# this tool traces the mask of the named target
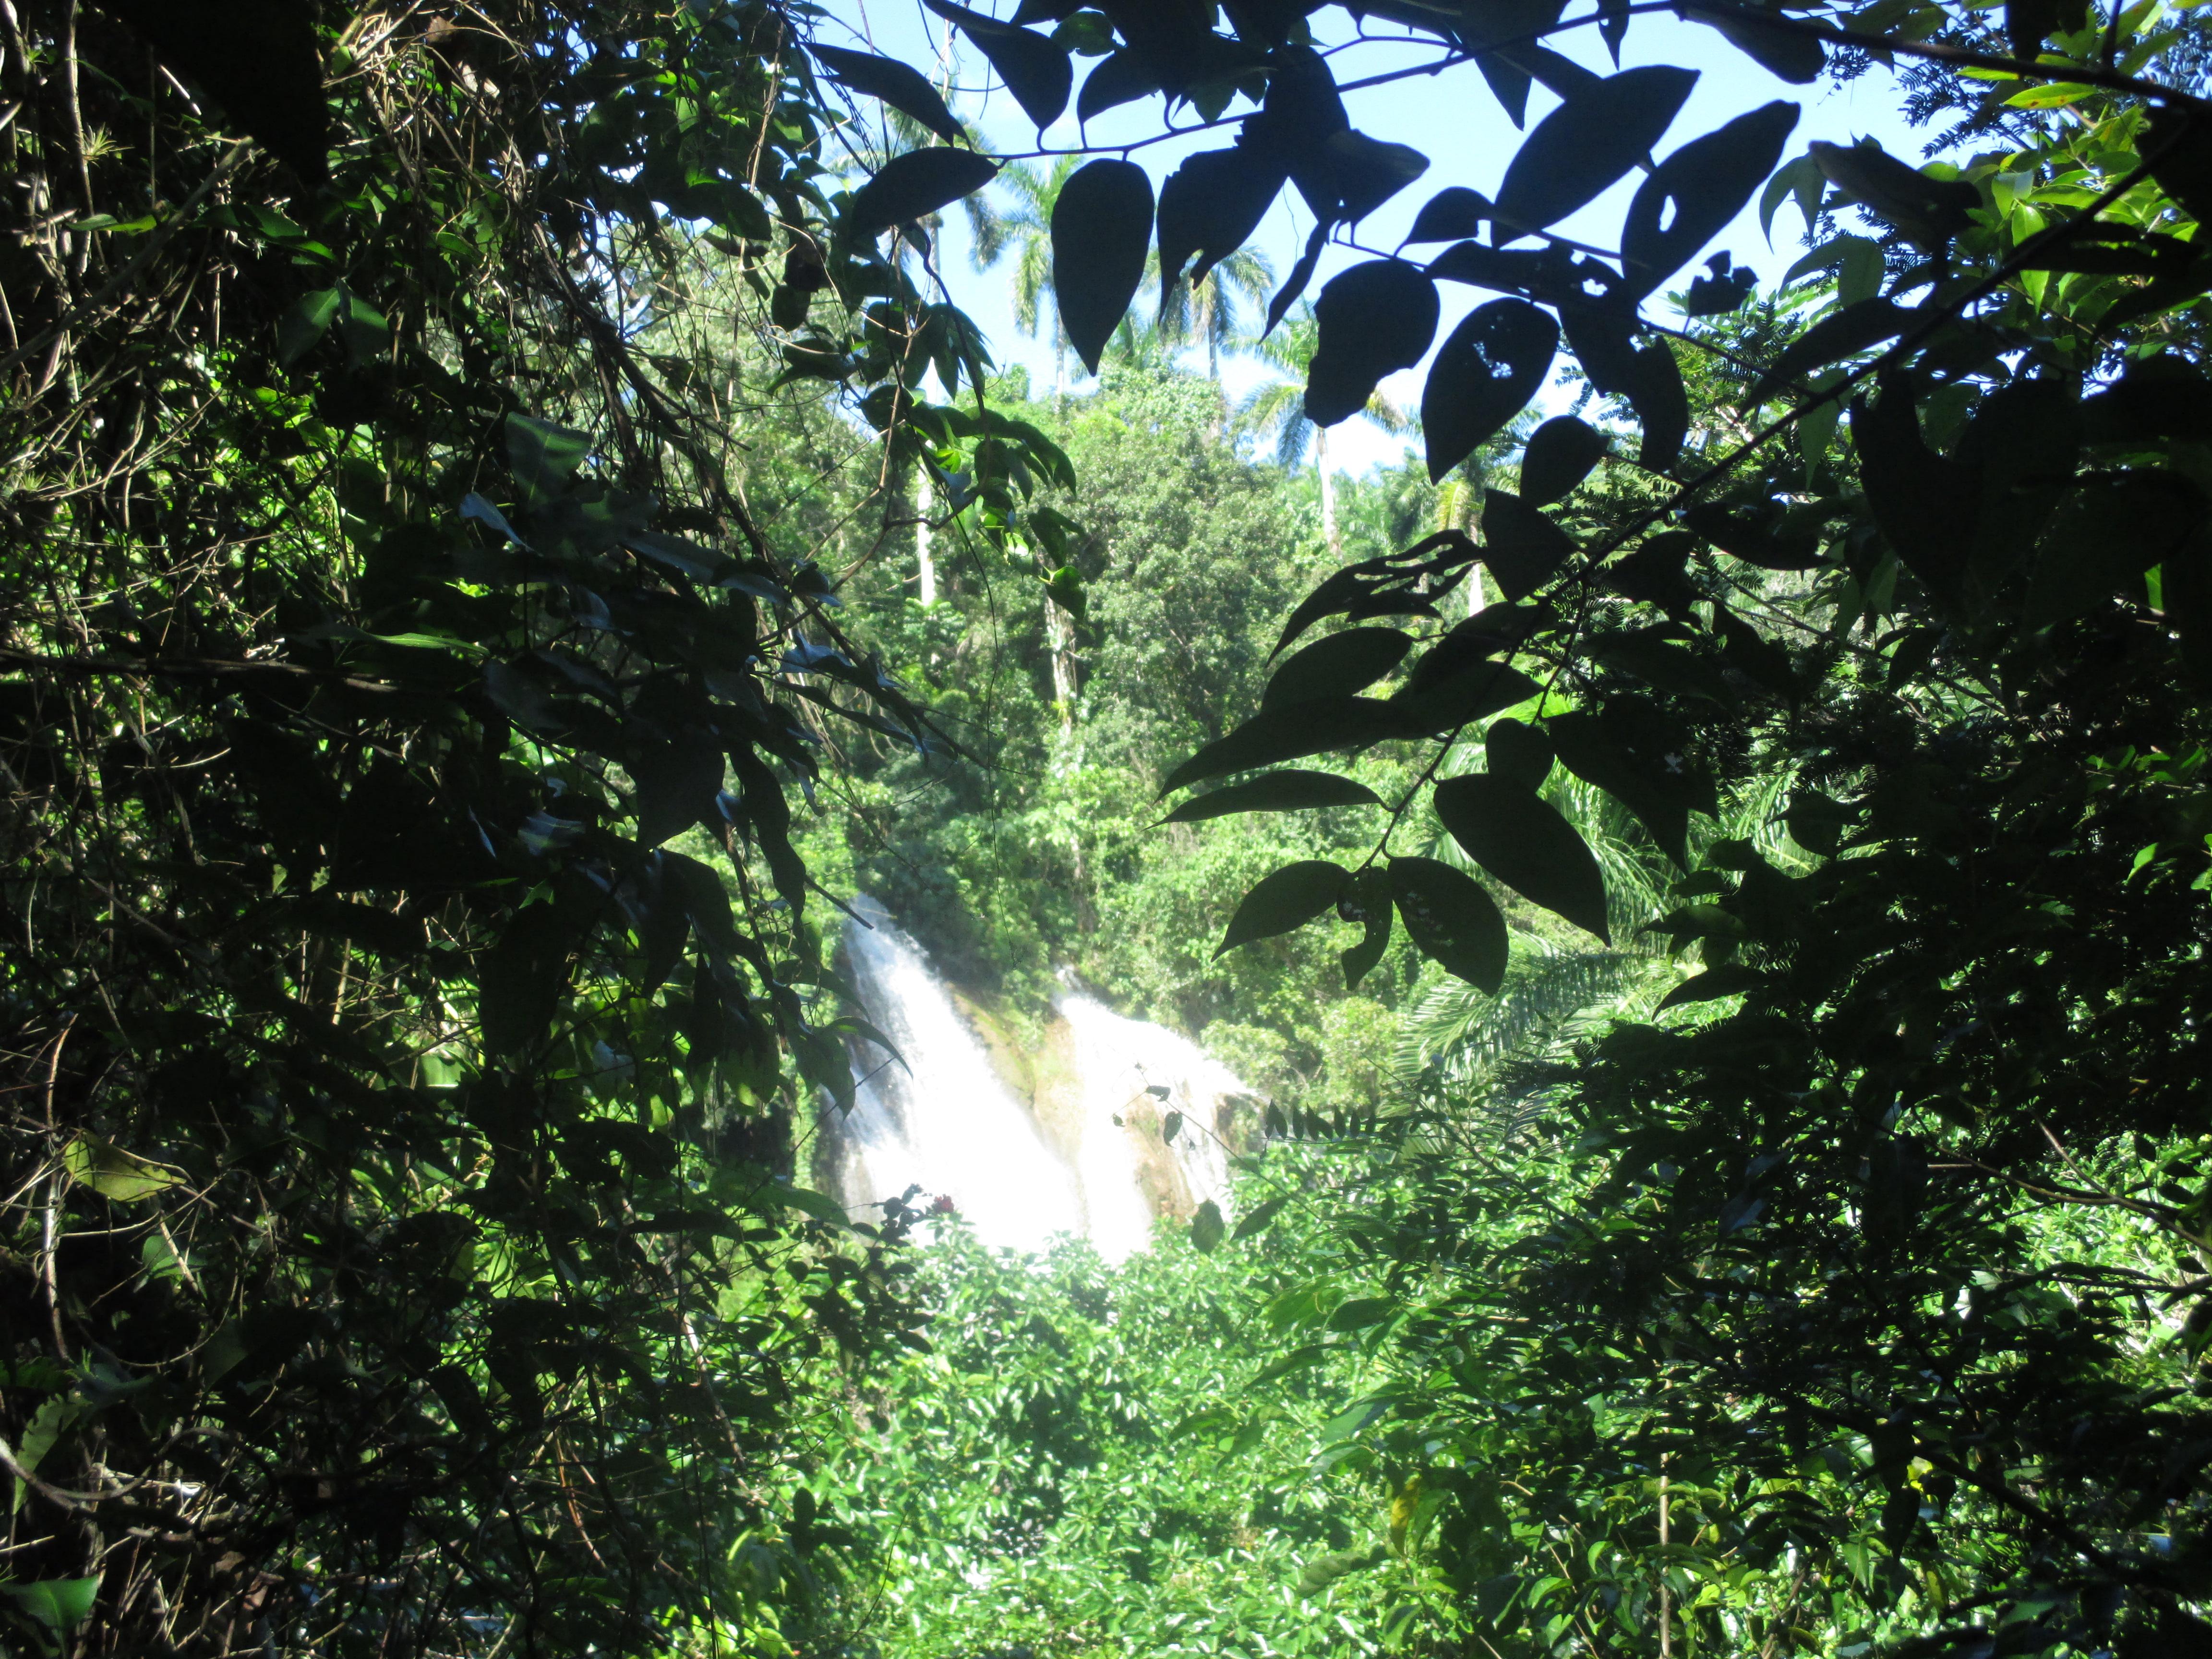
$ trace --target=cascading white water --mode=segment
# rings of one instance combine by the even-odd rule
[[[849,924],[845,936],[850,977],[871,1020],[901,1050],[905,1069],[867,1043],[854,1047],[855,1103],[848,1117],[825,1124],[827,1182],[855,1212],[918,1185],[928,1198],[948,1198],[986,1244],[1035,1251],[1059,1232],[1085,1235],[1107,1260],[1118,1261],[1146,1244],[1156,1216],[1187,1216],[1208,1199],[1227,1210],[1226,1139],[1248,1090],[1188,1039],[1158,1025],[1127,1018],[1073,988],[1060,997],[1048,1079],[1026,1103],[1009,1086],[923,952],[877,902],[861,897],[852,907],[868,925]],[[1047,1133],[1037,1121],[1040,1106],[1052,1107],[1055,1133]],[[1169,1114],[1182,1117],[1173,1142],[1162,1143]]]
[[[915,942],[896,927],[881,904],[862,896],[852,907],[868,926],[848,924],[846,942],[852,977],[873,1024],[897,1047],[903,1067],[869,1045],[857,1070],[854,1109],[835,1130],[845,1157],[839,1177],[848,1206],[878,1203],[918,1184],[927,1195],[948,1197],[987,1243],[1026,1250],[1040,1249],[1054,1233],[1083,1231],[1079,1193],[1066,1167],[1044,1142],[1032,1118],[1012,1097]]]

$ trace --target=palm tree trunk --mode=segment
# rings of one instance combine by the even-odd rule
[[[1332,472],[1328,464],[1326,428],[1316,425],[1314,429],[1316,465],[1320,477],[1320,496],[1322,524],[1325,543],[1333,555],[1341,556],[1343,549],[1336,517],[1335,497]]]

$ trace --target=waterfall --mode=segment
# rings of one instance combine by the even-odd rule
[[[1110,1261],[1145,1247],[1157,1216],[1187,1217],[1208,1199],[1227,1210],[1227,1146],[1250,1133],[1252,1097],[1239,1079],[1182,1035],[1120,1015],[1073,987],[1060,995],[1042,1050],[998,1064],[945,982],[878,902],[859,898],[844,939],[848,975],[869,1019],[899,1050],[904,1067],[868,1042],[854,1043],[854,1103],[848,1115],[825,1117],[818,1167],[822,1182],[856,1212],[918,1185],[926,1198],[948,1200],[985,1243],[1034,1252],[1060,1233],[1085,1236]],[[1170,1114],[1181,1114],[1173,1140],[1163,1140]]]

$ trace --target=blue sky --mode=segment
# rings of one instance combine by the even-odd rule
[[[1660,147],[1660,155],[1753,107],[1780,97],[1803,106],[1789,155],[1815,138],[1844,143],[1871,134],[1893,152],[1917,159],[1917,139],[1900,118],[1893,76],[1877,65],[1852,83],[1789,87],[1709,30],[1662,14],[1636,16],[1622,52],[1621,67],[1668,62],[1700,71],[1697,87]],[[1431,159],[1428,172],[1360,225],[1358,237],[1369,248],[1395,246],[1422,204],[1440,189],[1458,184],[1492,195],[1521,138],[1471,64],[1346,94],[1352,125],[1377,138],[1412,145]],[[1011,259],[981,273],[974,270],[963,216],[950,214],[938,264],[953,300],[977,320],[1000,362],[1027,364],[1038,387],[1050,385],[1053,356],[1048,331],[1025,338],[1013,320]],[[909,63],[936,81],[949,27],[914,0],[830,0],[818,36],[825,44],[858,46]],[[1079,141],[1073,110],[1042,136],[956,33],[953,106],[1001,153],[1074,147]],[[1771,251],[1759,231],[1754,204],[1707,250],[1726,249],[1771,285],[1802,252],[1802,222],[1792,205],[1777,214]],[[1357,416],[1330,432],[1331,465],[1354,473],[1396,460],[1407,446]],[[1351,45],[1331,59],[1340,82],[1435,59],[1436,46],[1374,40]],[[1311,224],[1294,191],[1286,190],[1252,240],[1281,275],[1294,263]],[[1604,248],[1617,246],[1619,226],[1640,173],[1636,173],[1557,228],[1562,234]],[[1159,131],[1161,100],[1154,98],[1111,111],[1089,125],[1093,147],[1127,143]],[[1234,130],[1215,129],[1133,152],[1158,185],[1188,153],[1230,143]],[[1554,36],[1553,46],[1601,74],[1613,68],[1594,27]],[[1495,295],[1446,283],[1439,343],[1464,312]],[[1417,407],[1425,364],[1384,381],[1382,390],[1403,407]],[[1324,47],[1352,40],[1352,19],[1334,7],[1314,18]],[[1237,394],[1273,371],[1249,361],[1225,365],[1223,379]],[[1324,254],[1309,298],[1336,271],[1368,256],[1334,246]],[[1531,129],[1556,100],[1538,86],[1527,112]],[[1093,60],[1077,60],[1078,86]],[[1661,315],[1663,296],[1647,308]]]

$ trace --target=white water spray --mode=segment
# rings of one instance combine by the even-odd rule
[[[1103,1256],[1116,1262],[1146,1244],[1156,1216],[1188,1216],[1208,1199],[1227,1210],[1226,1142],[1252,1098],[1239,1079],[1182,1035],[1116,1014],[1093,998],[1072,989],[1060,997],[1047,1079],[1025,1102],[1008,1085],[922,951],[874,900],[860,898],[853,908],[871,926],[849,925],[845,938],[851,978],[870,1019],[901,1050],[905,1069],[869,1043],[854,1046],[855,1104],[849,1116],[824,1124],[828,1183],[855,1212],[914,1187],[950,1200],[985,1243],[1033,1252],[1062,1232],[1087,1237]],[[1182,1118],[1173,1141],[1161,1139],[1170,1113]]]

